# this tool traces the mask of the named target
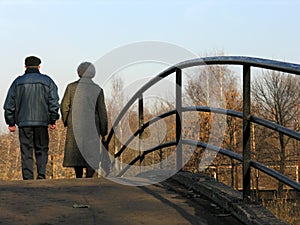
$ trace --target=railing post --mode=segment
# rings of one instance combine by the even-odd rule
[[[139,129],[141,129],[143,127],[144,123],[144,108],[143,99],[143,95],[142,93],[139,97],[138,104],[138,109],[139,125]],[[140,132],[139,135],[139,155],[140,157],[142,156],[144,148],[143,150],[143,132]],[[143,159],[141,158],[140,159],[140,170],[141,168]]]
[[[182,168],[182,137],[181,133],[182,131],[182,106],[182,70],[178,68],[176,70],[176,164],[177,170],[183,169]]]
[[[250,126],[251,107],[250,88],[250,66],[248,65],[244,65],[243,68],[243,200],[246,201],[250,200],[250,193],[251,189],[250,178],[250,174],[251,170],[250,165],[251,156],[250,153],[251,149],[250,134],[251,131]]]

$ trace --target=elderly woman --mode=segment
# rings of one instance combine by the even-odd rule
[[[96,169],[98,168],[100,160],[100,135],[104,140],[107,133],[107,114],[104,96],[103,89],[93,82],[92,79],[95,75],[96,71],[94,65],[89,62],[83,62],[78,66],[77,71],[80,79],[69,84],[66,89],[61,104],[61,114],[64,125],[67,129],[65,148],[63,166],[66,167],[74,167],[76,176],[76,178],[81,178],[83,175],[83,169],[86,168],[86,177],[92,177]]]

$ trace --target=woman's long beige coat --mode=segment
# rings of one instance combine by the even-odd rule
[[[107,133],[107,116],[106,105],[105,105],[103,89],[101,88],[90,79],[88,78],[82,78],[77,81],[69,84],[66,89],[64,96],[61,103],[61,112],[62,118],[64,125],[67,129],[63,166],[66,167],[71,167],[80,166],[85,167],[87,166],[87,162],[82,155],[82,150],[79,150],[74,133],[74,122],[78,123],[77,119],[72,121],[74,113],[74,102],[80,101],[81,103],[76,105],[82,108],[75,108],[84,113],[90,110],[94,110],[94,119],[98,135],[100,141],[100,134],[103,138]],[[97,93],[97,96],[94,96],[95,104],[87,104],[92,97],[90,93],[94,94]],[[84,123],[85,118],[84,116],[79,120]],[[82,88],[78,88],[78,85],[85,88],[83,93]],[[75,130],[75,133],[78,134],[78,130]],[[84,134],[85,131],[80,134],[87,135],[89,134]],[[91,131],[93,130],[91,126]],[[95,90],[91,92],[91,90]]]

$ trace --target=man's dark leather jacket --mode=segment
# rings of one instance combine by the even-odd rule
[[[41,74],[38,69],[32,68],[28,68],[25,72],[25,74],[15,79],[11,86],[9,90],[4,104],[5,116],[5,120],[8,125],[12,126],[16,124],[20,127],[33,126],[47,126],[50,124],[55,124],[55,122],[59,117],[58,111],[59,109],[59,97],[57,91],[57,87],[53,80],[49,76]]]

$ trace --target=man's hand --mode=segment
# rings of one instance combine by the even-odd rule
[[[16,126],[8,126],[9,131],[11,132],[15,132],[16,128]]]
[[[53,130],[56,128],[56,125],[54,124],[50,124],[49,127],[52,131]]]

